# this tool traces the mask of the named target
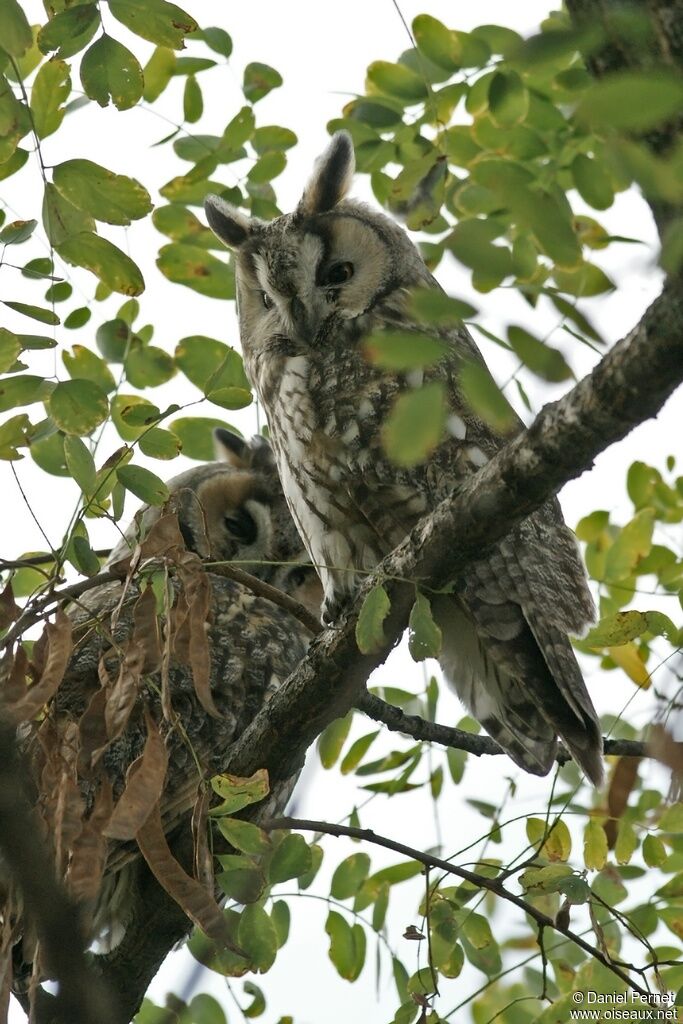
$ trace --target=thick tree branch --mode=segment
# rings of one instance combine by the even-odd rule
[[[58,1020],[63,1024],[91,1024],[96,1021],[106,1024],[116,1024],[116,999],[113,990],[89,968],[84,951],[85,943],[78,907],[68,896],[55,877],[50,858],[44,846],[39,840],[40,830],[25,790],[28,773],[20,762],[16,748],[14,730],[6,725],[0,725],[0,851],[2,855],[3,869],[19,887],[27,919],[35,929],[40,945],[42,963],[48,975],[59,982],[59,993],[51,999],[51,1013],[39,1017],[41,1024],[52,1024]]]
[[[364,841],[394,851],[421,863],[428,868],[434,868],[461,879],[473,885],[478,889],[484,889],[515,906],[534,919],[541,928],[549,928],[563,935],[616,975],[630,988],[641,995],[646,996],[646,990],[637,985],[622,968],[597,948],[590,945],[582,937],[536,908],[533,904],[505,888],[501,880],[487,877],[460,867],[450,862],[377,834],[372,830],[318,821],[283,817],[260,823],[263,830],[293,829],[331,835],[335,837],[344,836]]]

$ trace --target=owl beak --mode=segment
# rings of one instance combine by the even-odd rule
[[[292,298],[290,308],[292,320],[296,330],[299,335],[304,338],[309,338],[311,325],[307,309],[303,302],[296,296]]]

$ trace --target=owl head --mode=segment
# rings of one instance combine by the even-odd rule
[[[209,195],[205,202],[206,217],[215,234],[236,253],[237,292],[243,345],[247,362],[258,348],[279,335],[304,347],[323,342],[347,323],[359,320],[385,297],[429,278],[421,256],[404,231],[389,217],[357,201],[345,199],[355,167],[351,137],[344,131],[336,133],[315,166],[312,176],[295,211],[268,223],[250,218],[218,196]]]
[[[176,513],[187,549],[213,561],[236,561],[242,568],[290,593],[315,573],[308,560],[286,505],[269,442],[259,435],[247,440],[223,427],[213,432],[218,461],[191,468],[168,481],[170,500],[163,508],[146,507],[141,510],[125,537],[110,554],[108,565],[127,556],[137,539],[145,534],[162,513],[170,509]]]

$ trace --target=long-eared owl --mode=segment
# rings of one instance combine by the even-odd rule
[[[386,215],[346,197],[354,167],[351,137],[339,131],[322,155],[295,211],[267,223],[251,219],[219,197],[208,196],[205,206],[210,227],[235,253],[239,319],[245,365],[268,418],[270,434],[288,504],[324,586],[324,621],[331,621],[358,585],[358,572],[372,569],[462,478],[479,470],[507,440],[478,417],[464,399],[459,374],[464,361],[484,362],[466,327],[430,328],[446,344],[446,355],[419,375],[426,381],[441,381],[445,389],[449,408],[446,434],[425,463],[405,468],[389,460],[382,445],[382,427],[398,396],[421,383],[413,374],[383,371],[367,359],[363,341],[373,332],[387,327],[415,333],[416,346],[425,329],[411,316],[408,298],[415,287],[440,288],[404,230]],[[432,608],[444,635],[440,659],[446,677],[471,712],[519,765],[534,774],[547,774],[556,755],[558,734],[594,784],[603,778],[600,726],[567,635],[583,632],[596,614],[576,545],[555,498],[525,520],[455,582],[453,594],[435,597]]]
[[[134,908],[141,857],[131,828],[116,810],[127,800],[133,819],[157,800],[165,835],[190,825],[191,814],[209,778],[224,769],[226,752],[304,655],[311,635],[293,614],[242,584],[211,570],[211,563],[232,562],[319,613],[323,593],[287,509],[270,447],[261,436],[247,442],[225,429],[215,432],[220,461],[190,469],[169,481],[170,500],[162,509],[146,507],[107,561],[123,577],[89,591],[68,608],[60,626],[70,632],[73,649],[58,689],[43,711],[19,726],[22,749],[30,767],[36,814],[60,876],[83,909],[87,936],[109,949],[121,939]],[[33,959],[33,940],[0,864],[0,946],[14,943],[15,978],[19,990]],[[266,816],[282,812],[296,781],[296,775],[274,786],[260,809]],[[144,755],[152,731],[156,738],[156,760],[142,788],[153,792],[130,794],[136,770],[144,771]],[[165,750],[158,768],[160,746]]]

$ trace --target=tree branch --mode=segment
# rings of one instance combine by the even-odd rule
[[[506,754],[504,750],[491,738],[485,735],[481,735],[427,721],[419,716],[406,715],[401,709],[368,692],[363,694],[357,704],[358,709],[374,720],[383,723],[389,730],[402,733],[419,740],[438,743],[445,747],[462,750],[477,756]],[[639,758],[655,756],[647,742],[622,739],[618,740],[604,739],[604,754]],[[572,759],[566,748],[560,747],[556,759],[559,764],[563,764]]]
[[[86,945],[78,907],[68,896],[55,877],[54,868],[43,844],[38,840],[40,829],[25,791],[28,774],[18,757],[13,729],[3,724],[0,728],[0,849],[4,869],[19,887],[26,916],[35,929],[40,945],[41,961],[47,973],[60,984],[57,995],[51,997],[51,1014],[39,1017],[41,1024],[52,1024],[57,1021],[72,1024],[91,1024],[94,1020],[106,1024],[115,1024],[116,999],[113,991],[90,970],[84,951]]]
[[[435,868],[465,881],[480,889],[484,889],[517,907],[534,919],[541,928],[549,928],[560,933],[610,970],[630,988],[641,995],[646,996],[647,992],[634,982],[624,970],[599,949],[590,945],[579,935],[539,910],[531,903],[508,890],[499,879],[493,879],[457,866],[450,862],[377,834],[372,830],[319,821],[282,817],[259,823],[266,832],[281,829],[293,829],[327,834],[336,837],[345,836],[367,842],[401,854],[423,864],[428,868]]]

